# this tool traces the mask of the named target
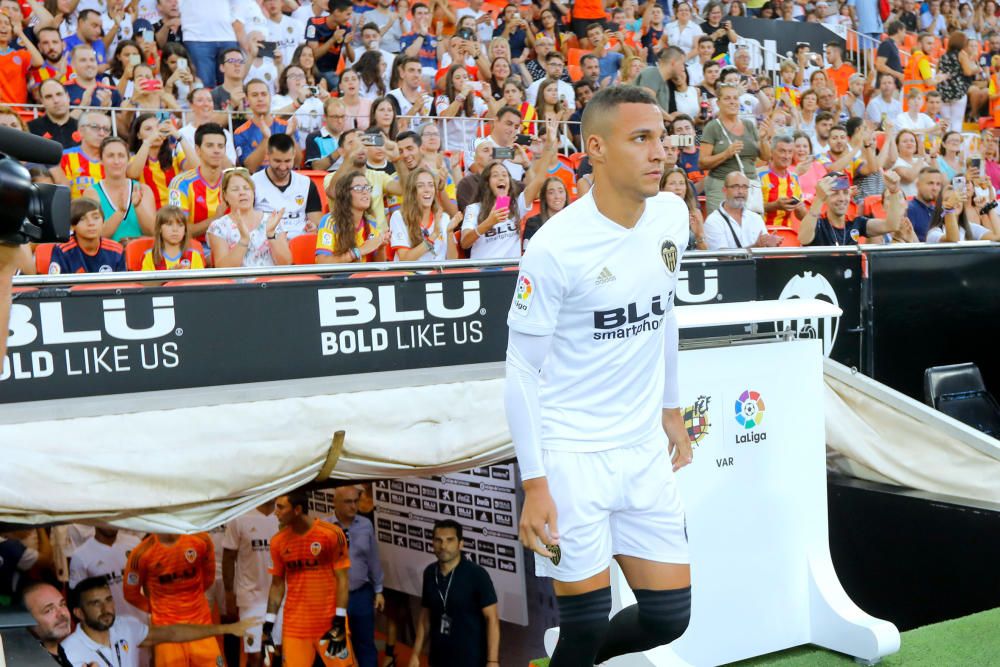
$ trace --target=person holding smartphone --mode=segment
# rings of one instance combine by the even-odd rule
[[[812,204],[801,222],[798,235],[801,246],[843,246],[859,244],[862,237],[868,238],[896,232],[901,226],[907,202],[900,188],[900,176],[891,170],[882,173],[885,186],[885,201],[886,219],[857,216],[850,219],[846,217],[850,199],[850,179],[843,172],[834,172],[819,181]],[[820,215],[825,204],[827,210],[826,215]]]
[[[794,139],[788,135],[780,135],[772,139],[771,158],[769,168],[761,174],[762,195],[764,206],[766,226],[793,226],[794,219],[802,219],[807,211],[802,199],[803,195],[797,176],[790,168],[795,156]]]

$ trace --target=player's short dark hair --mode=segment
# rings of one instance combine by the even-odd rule
[[[634,85],[619,85],[601,89],[596,92],[584,109],[581,121],[581,133],[585,140],[592,133],[598,122],[609,117],[622,104],[649,104],[659,106],[653,95],[645,89]]]
[[[352,8],[352,3],[348,0],[330,0],[328,10],[331,13],[335,11],[341,11],[348,8]]]
[[[546,55],[545,59],[546,63],[553,60],[559,60],[565,63],[566,60],[562,53],[556,50],[552,50]]]
[[[681,59],[681,60],[685,59],[686,55],[683,50],[676,46],[671,45],[661,50],[657,57],[657,62],[660,63]]]
[[[237,47],[228,47],[221,52],[218,57],[220,64],[224,62],[227,56],[231,53],[237,53],[241,56],[246,56],[241,49]]]
[[[354,128],[349,128],[342,132],[338,139],[338,145],[342,147],[347,139],[354,134],[362,134],[361,130]]]
[[[829,120],[834,121],[836,120],[835,116],[829,111],[821,111],[816,114],[814,122],[814,126],[816,122]]]
[[[452,519],[440,519],[435,522],[433,526],[432,534],[437,532],[440,529],[452,529],[455,531],[457,539],[461,541],[463,538],[463,528],[461,524]]]
[[[75,226],[88,214],[93,211],[102,212],[99,203],[88,198],[79,198],[71,201],[70,214],[70,222],[71,226]]]
[[[708,35],[702,35],[702,36],[698,38],[698,42],[699,46],[702,43],[709,42],[714,44],[714,42],[713,38]]]
[[[254,78],[245,82],[244,87],[244,92],[248,94],[251,85],[260,85],[264,86],[270,96],[270,87],[267,82],[262,79],[258,78]]]
[[[226,140],[226,133],[222,126],[216,123],[209,122],[198,127],[195,132],[195,145],[199,147],[201,146],[205,137],[209,135],[216,135],[221,136]]]
[[[296,146],[294,140],[290,135],[283,133],[275,133],[270,136],[267,143],[267,148],[268,152],[278,152],[285,153],[294,151]]]
[[[296,489],[285,494],[285,496],[288,500],[290,507],[294,510],[296,506],[301,508],[303,514],[308,514],[309,510],[309,493],[303,489]]]
[[[93,9],[85,9],[80,11],[77,17],[78,22],[82,22],[87,20],[92,15],[97,15],[100,19],[100,13]]]
[[[395,141],[397,145],[404,140],[409,139],[413,140],[415,144],[419,147],[422,145],[422,140],[420,135],[416,131],[408,130],[398,134]]]
[[[834,41],[830,41],[824,46],[828,47],[832,47],[837,49],[839,53],[843,54],[844,50],[843,45],[838,42]]]
[[[67,607],[71,610],[78,608],[82,608],[82,597],[87,592],[101,588],[110,587],[106,577],[98,576],[93,576],[85,579],[81,581],[74,587],[69,590],[67,598]]]
[[[839,123],[834,125],[831,129],[831,135],[835,131],[842,131],[849,136],[848,129],[843,123]]]
[[[902,22],[898,20],[894,20],[887,24],[885,28],[887,35],[891,36],[905,30],[905,26]]]
[[[590,60],[594,60],[599,62],[599,58],[592,53],[587,53],[582,56],[580,60],[581,67],[586,62]]]
[[[586,26],[586,33],[590,33],[591,31],[596,29],[601,31],[603,33],[605,30],[605,26],[600,22],[593,22]]]
[[[373,22],[369,22],[364,24],[361,28],[361,32],[364,32],[366,30],[373,30],[381,32],[379,26]]]

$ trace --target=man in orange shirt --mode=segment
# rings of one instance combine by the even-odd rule
[[[263,630],[263,643],[266,665],[273,650],[272,634],[277,612],[284,597],[284,613],[282,629],[283,664],[287,667],[312,667],[317,654],[327,667],[352,667],[356,664],[348,640],[346,609],[348,604],[350,559],[347,538],[339,527],[326,522],[314,520],[308,516],[308,495],[303,491],[297,490],[277,499],[275,509],[281,530],[270,542],[272,561],[272,580]]]
[[[854,67],[843,60],[843,46],[836,42],[831,42],[826,45],[826,58],[829,65],[825,72],[829,81],[835,86],[838,97],[843,97],[848,93],[850,77],[857,72]]]
[[[213,542],[206,532],[192,535],[150,534],[131,552],[126,568],[123,590],[126,601],[138,608],[151,614],[151,625],[193,624],[208,625],[213,621],[205,593],[214,583],[216,569]],[[223,664],[218,643],[213,637],[191,642],[164,644],[155,646],[155,663],[157,667],[219,667]]]

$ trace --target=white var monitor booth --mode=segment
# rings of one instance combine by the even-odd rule
[[[828,544],[827,491],[822,343],[819,339],[776,338],[772,336],[741,342],[729,336],[687,346],[679,355],[681,399],[694,445],[694,462],[677,474],[687,514],[692,583],[692,617],[686,633],[671,645],[609,661],[608,666],[706,667],[728,663],[805,644],[815,644],[871,663],[898,650],[901,636],[893,624],[867,615],[848,598],[834,572]],[[705,327],[791,321],[801,324],[839,316],[841,310],[825,301],[797,300],[678,307],[680,328]],[[612,567],[613,612],[636,601],[619,568]],[[557,628],[546,633],[546,650],[551,654],[558,636]]]

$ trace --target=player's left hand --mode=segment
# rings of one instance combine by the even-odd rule
[[[679,409],[664,409],[662,415],[662,425],[669,441],[669,452],[674,473],[693,461],[693,454],[690,439]]]
[[[325,646],[324,655],[329,658],[344,657],[340,655],[346,650],[347,646],[346,617],[340,616],[335,616],[331,629],[326,632],[320,640],[320,645]]]

